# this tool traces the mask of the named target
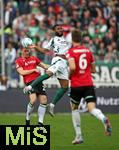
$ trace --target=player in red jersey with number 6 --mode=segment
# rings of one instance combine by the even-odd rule
[[[80,101],[83,97],[87,103],[88,111],[94,116],[102,122],[104,126],[106,135],[111,135],[112,129],[108,118],[102,113],[100,109],[96,108],[96,99],[95,92],[93,84],[92,77],[91,73],[96,73],[95,64],[95,62],[91,51],[83,45],[81,43],[81,34],[78,30],[74,30],[72,33],[72,35],[73,47],[69,49],[68,54],[67,52],[67,57],[69,65],[70,75],[71,86],[70,93],[70,97],[72,113],[72,117],[73,125],[75,130],[76,136],[74,140],[73,139],[72,144],[79,144],[83,143],[83,139],[80,126],[80,115],[78,110],[78,106],[80,102]]]

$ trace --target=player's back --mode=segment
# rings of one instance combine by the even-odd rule
[[[91,86],[93,85],[91,73],[91,63],[95,62],[94,61],[92,54],[90,50],[84,46],[76,46],[78,47],[74,47],[70,49],[71,53],[71,56],[75,59],[76,69],[71,78],[71,86],[74,87],[87,86]]]

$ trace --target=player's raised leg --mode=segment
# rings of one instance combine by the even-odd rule
[[[87,104],[89,112],[98,119],[102,121],[100,122],[102,122],[104,126],[105,132],[106,135],[109,136],[112,134],[112,129],[109,119],[104,115],[100,109],[96,108],[96,104],[94,102],[90,102]]]

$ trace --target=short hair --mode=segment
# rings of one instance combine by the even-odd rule
[[[80,31],[76,29],[72,31],[72,41],[78,43],[78,42],[82,42],[82,36]]]
[[[52,28],[54,31],[57,26],[61,26],[61,24],[55,24]]]

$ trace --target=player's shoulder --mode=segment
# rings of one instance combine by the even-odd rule
[[[72,46],[69,50],[69,52],[77,53],[77,52],[80,48],[81,47],[76,47]]]
[[[19,57],[15,59],[15,63],[18,69],[19,64],[20,66],[24,64],[25,61],[23,57]]]
[[[37,62],[41,61],[40,58],[39,58],[35,56],[30,56],[30,60],[39,61]]]
[[[91,52],[89,48],[87,46],[83,45],[82,48],[83,49],[88,50],[86,51]]]
[[[30,56],[30,59],[36,59],[38,57],[34,56]]]
[[[72,51],[73,53],[73,47],[69,48],[69,50],[65,53],[67,54],[65,54],[67,59],[71,58],[73,54]]]
[[[88,49],[90,48],[88,48],[84,45],[80,45],[78,46],[74,46],[69,49],[70,52],[77,53],[87,53],[85,52],[89,53],[92,52]]]
[[[70,51],[76,50],[77,48],[78,47],[73,47],[73,45],[70,49]]]
[[[15,62],[19,62],[23,61],[23,57],[17,57],[15,60]]]
[[[84,45],[81,45],[79,48],[82,53],[87,53],[88,54],[92,53],[88,47]]]

